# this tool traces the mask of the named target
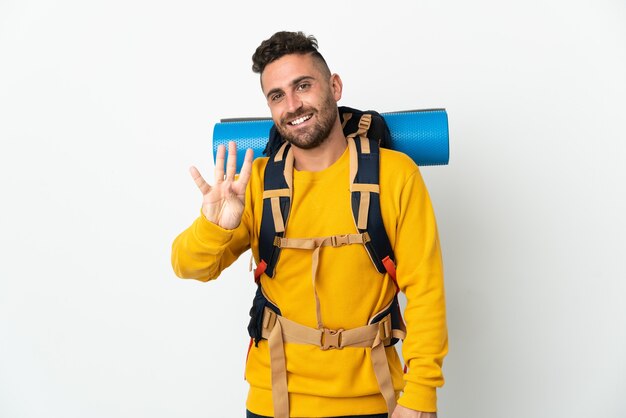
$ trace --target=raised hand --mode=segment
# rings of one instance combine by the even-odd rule
[[[244,211],[246,187],[251,175],[253,155],[252,149],[247,149],[243,165],[239,177],[235,180],[237,161],[237,150],[235,141],[229,141],[228,146],[228,157],[226,163],[226,175],[224,170],[226,149],[223,145],[219,145],[216,155],[215,168],[215,185],[211,186],[204,179],[196,167],[192,166],[190,170],[191,176],[203,195],[202,212],[207,219],[225,229],[235,229],[240,223]]]

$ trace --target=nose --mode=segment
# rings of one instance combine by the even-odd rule
[[[300,97],[296,94],[287,94],[285,98],[286,98],[287,112],[292,113],[296,113],[303,105],[303,103]]]

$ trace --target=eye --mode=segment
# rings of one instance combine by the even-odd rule
[[[283,93],[275,93],[271,95],[270,96],[269,98],[271,102],[276,102],[282,99],[284,95]]]
[[[298,84],[297,89],[299,91],[303,91],[308,89],[312,85],[308,82],[305,82]]]

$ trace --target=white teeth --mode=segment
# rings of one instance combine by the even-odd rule
[[[304,116],[295,120],[289,123],[294,126],[297,125],[298,125],[311,118],[310,114],[309,116]]]

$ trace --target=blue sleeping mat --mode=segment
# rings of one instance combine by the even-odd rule
[[[432,109],[382,113],[391,133],[391,149],[403,152],[409,156],[420,166],[431,165],[446,165],[449,160],[448,121],[445,109]],[[237,160],[239,171],[243,163],[246,148],[253,148],[255,158],[262,157],[269,136],[269,132],[273,124],[272,120],[268,118],[251,118],[249,119],[225,119],[215,124],[213,134],[213,153],[215,158],[218,145],[222,144],[226,146],[229,140],[237,142],[238,151]]]

